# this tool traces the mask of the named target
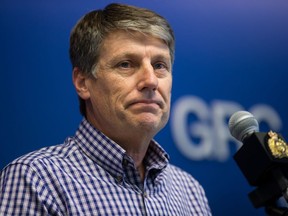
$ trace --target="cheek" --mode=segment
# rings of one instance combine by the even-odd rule
[[[165,82],[164,80],[161,86],[162,86],[161,90],[162,88],[162,93],[165,100],[165,101],[170,102],[172,87],[172,83],[169,79],[169,81],[166,80]]]
[[[120,111],[120,112],[124,110],[124,104],[126,96],[127,95],[123,89],[124,88],[119,87],[118,85],[114,85],[113,89],[110,89],[109,93],[105,94],[105,102],[108,107],[105,108],[108,109],[109,109],[111,113],[116,112],[116,113]]]
[[[111,94],[109,89],[107,89],[102,83],[101,86],[99,81],[97,84],[95,84],[91,89],[90,87],[90,92],[91,98],[90,98],[94,108],[95,111],[96,109],[96,112],[103,113],[107,112],[109,107],[111,107],[110,101],[109,98],[111,98],[110,94]]]

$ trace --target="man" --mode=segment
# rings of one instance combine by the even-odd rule
[[[195,179],[187,173],[169,163],[168,155],[153,138],[166,124],[169,116],[172,81],[172,65],[174,57],[174,38],[172,30],[166,20],[160,16],[148,10],[120,4],[110,4],[103,10],[91,11],[79,21],[72,31],[70,39],[70,56],[73,68],[73,82],[80,101],[80,110],[84,117],[75,135],[69,138],[61,145],[46,148],[33,152],[14,161],[4,168],[1,174],[0,215],[128,215],[212,215],[203,189]]]

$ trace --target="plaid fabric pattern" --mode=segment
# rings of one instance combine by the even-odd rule
[[[155,141],[151,142],[144,161],[147,169],[145,179],[143,184],[131,158],[125,154],[125,150],[90,125],[84,118],[75,136],[67,138],[63,144],[44,148],[21,157],[15,160],[4,168],[1,173],[0,186],[0,215],[10,216],[21,215],[69,215],[73,216],[104,215],[134,216],[141,215],[162,216],[211,215],[207,200],[202,187],[192,176],[169,163],[167,154]]]

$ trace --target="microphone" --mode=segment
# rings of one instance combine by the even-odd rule
[[[249,197],[255,208],[271,205],[271,203],[275,203],[280,197],[284,196],[285,199],[288,200],[288,147],[282,136],[271,131],[267,133],[259,132],[259,125],[255,117],[250,113],[246,111],[238,111],[231,116],[228,124],[231,135],[244,144],[240,148],[235,154],[233,158],[251,186],[256,186],[255,190],[249,193]]]
[[[235,113],[234,113],[229,120],[229,129],[232,136],[238,140],[242,142],[244,141],[246,137],[248,137],[254,132],[259,132],[259,125],[257,121],[254,116],[250,113],[246,111],[239,111]]]

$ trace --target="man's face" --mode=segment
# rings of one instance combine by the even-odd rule
[[[87,102],[88,111],[87,116],[88,120],[98,129],[111,138],[117,140],[119,136],[135,136],[140,132],[153,137],[158,131],[164,127],[168,120],[170,108],[170,101],[172,82],[172,69],[170,53],[168,47],[162,40],[134,32],[118,31],[109,35],[104,41],[97,67],[96,79],[87,79],[87,84],[89,92],[89,98]]]

